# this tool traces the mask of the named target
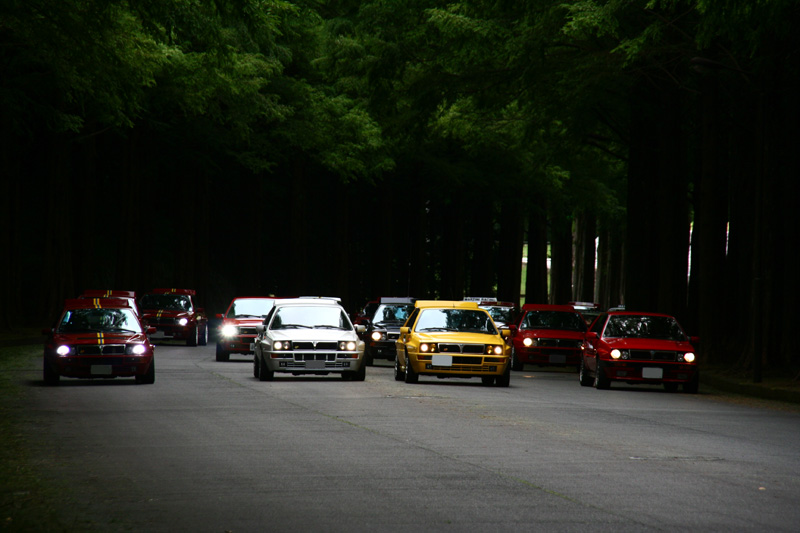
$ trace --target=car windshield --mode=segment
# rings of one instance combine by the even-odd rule
[[[618,315],[609,317],[603,336],[608,337],[628,337],[682,341],[686,340],[686,336],[676,320],[672,317],[637,315]]]
[[[192,311],[191,301],[186,295],[166,294],[148,294],[142,297],[140,304],[143,309],[163,309],[185,311]]]
[[[414,330],[418,332],[435,331],[462,332],[481,333],[497,335],[497,329],[486,311],[480,310],[458,309],[424,309],[421,313]]]
[[[521,325],[521,329],[547,329],[568,330],[582,332],[586,331],[586,324],[582,318],[576,313],[560,311],[531,311],[527,313]]]
[[[57,329],[58,333],[105,332],[142,333],[142,328],[132,309],[128,308],[84,308],[80,309],[67,310],[62,317]]]
[[[284,306],[277,309],[270,325],[270,330],[276,330],[300,328],[307,329],[332,329],[353,330],[352,326],[346,314],[341,308],[332,306],[292,306]]]
[[[513,309],[505,307],[490,307],[486,308],[495,322],[500,322],[505,324],[509,324],[513,322]]]
[[[245,299],[236,299],[231,305],[226,314],[226,318],[245,317],[259,317],[266,316],[274,305],[274,300],[263,298],[247,298]]]
[[[376,311],[372,322],[376,324],[387,323],[404,323],[413,310],[413,305],[380,305]]]

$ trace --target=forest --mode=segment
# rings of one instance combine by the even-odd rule
[[[579,300],[675,315],[691,334],[700,336],[700,362],[742,369],[758,380],[763,372],[800,372],[800,353],[793,338],[795,300],[800,300],[800,225],[795,213],[800,179],[800,4],[794,0],[291,0],[6,0],[0,4],[0,170],[3,186],[0,243],[0,331],[50,325],[64,300],[87,288],[147,291],[156,287],[193,288],[209,314],[220,313],[235,295],[339,295],[349,311],[378,296],[455,299],[481,295],[520,302],[557,303]]]

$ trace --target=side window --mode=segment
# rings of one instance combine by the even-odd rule
[[[407,327],[411,328],[415,322],[419,314],[419,308],[415,308],[404,324],[405,327]]]

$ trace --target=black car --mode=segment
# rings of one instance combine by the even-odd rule
[[[379,304],[367,326],[367,330],[364,335],[365,345],[364,359],[367,365],[372,365],[375,359],[385,359],[391,361],[395,359],[396,353],[396,341],[399,337],[400,329],[414,308],[415,298],[398,298],[384,297],[380,299]]]

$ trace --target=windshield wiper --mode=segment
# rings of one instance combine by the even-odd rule
[[[423,328],[416,331],[438,331],[442,332],[455,331],[458,331],[450,328],[438,327],[431,327],[427,328]]]
[[[311,326],[299,324],[282,324],[282,325],[276,328],[271,328],[274,329],[313,329],[313,327]]]
[[[340,326],[329,325],[325,324],[320,324],[322,325],[317,325],[313,326],[315,330],[316,329],[318,328],[325,329],[347,329]]]

